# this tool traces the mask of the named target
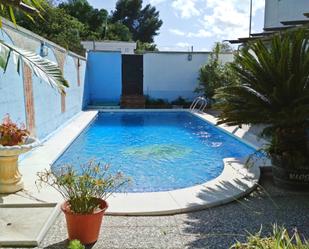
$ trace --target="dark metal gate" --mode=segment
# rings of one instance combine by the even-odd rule
[[[143,95],[143,56],[141,55],[122,55],[122,96],[139,95]]]
[[[122,55],[122,85],[121,108],[145,108],[145,98],[143,95],[143,55]]]

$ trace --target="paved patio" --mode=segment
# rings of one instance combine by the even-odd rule
[[[272,230],[271,224],[275,223],[285,226],[292,230],[296,227],[300,233],[309,238],[309,193],[297,193],[279,190],[278,188],[274,187],[269,177],[263,177],[261,183],[261,187],[247,198],[222,206],[208,209],[203,211],[171,216],[149,217],[105,217],[99,241],[91,248],[98,249],[104,248],[108,249],[117,248],[121,249],[172,248],[186,249],[193,248],[227,248],[237,240],[244,240],[248,232],[255,233],[263,226],[263,231],[265,235]],[[54,249],[67,248],[65,220],[62,213],[56,221],[41,244],[39,248]]]

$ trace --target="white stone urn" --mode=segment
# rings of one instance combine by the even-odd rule
[[[23,189],[24,185],[23,186],[22,176],[19,171],[18,166],[18,159],[19,155],[25,153],[38,146],[39,142],[35,138],[29,137],[25,141],[25,143],[20,145],[10,146],[4,146],[0,145],[0,193],[5,194],[14,193]]]

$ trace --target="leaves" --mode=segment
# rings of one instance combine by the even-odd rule
[[[16,65],[16,69],[19,74],[20,68],[20,64],[23,63],[29,67],[33,71],[36,76],[40,78],[46,82],[52,87],[56,89],[61,93],[65,93],[65,88],[70,86],[66,80],[65,80],[61,71],[57,64],[53,62],[43,58],[33,52],[25,50],[18,48],[13,45],[10,45],[1,40],[0,41],[0,66],[5,72],[9,61],[10,57],[13,57],[13,60]]]
[[[298,232],[296,230],[291,237],[288,232],[284,227],[280,227],[276,225],[273,225],[273,232],[271,236],[267,237],[261,237],[261,230],[256,234],[249,234],[247,239],[247,243],[242,243],[238,242],[230,248],[232,249],[309,249],[309,242],[305,240],[302,240]]]
[[[38,178],[36,182],[37,186],[40,187],[44,184],[52,187],[57,190],[70,205],[70,211],[81,214],[85,214],[92,213],[99,205],[98,199],[106,199],[113,193],[122,186],[128,183],[129,179],[127,179],[120,173],[114,174],[109,174],[109,165],[101,166],[99,162],[91,161],[90,162],[80,166],[79,172],[70,165],[65,165],[57,170],[46,170],[37,174]]]
[[[29,135],[29,131],[25,128],[23,124],[19,126],[11,120],[10,116],[8,114],[4,117],[2,125],[1,123],[0,126],[0,145],[7,146],[11,146],[18,145],[23,143],[25,138]]]
[[[153,43],[154,39],[154,36],[158,35],[158,31],[163,24],[163,21],[159,19],[159,11],[155,10],[157,9],[149,4],[148,4],[143,8],[142,4],[143,0],[130,1],[132,0],[118,0],[116,3],[116,9],[112,14],[111,21],[114,23],[119,22],[127,26],[132,34],[134,42],[138,40],[144,43]]]
[[[28,18],[32,19],[32,15],[39,15],[40,17],[40,11],[44,11],[43,7],[42,9],[42,4],[43,0],[1,0],[0,5],[0,29],[2,25],[1,19],[1,15],[2,16],[9,18],[16,26],[16,20],[14,10],[17,9],[24,13]]]
[[[219,59],[219,55],[221,51],[226,52],[230,52],[229,47],[224,43],[216,43],[210,56],[209,62],[200,68],[199,75],[199,85],[195,92],[200,92],[204,94],[209,100],[214,101],[214,97],[216,89],[229,85],[235,85],[238,83],[238,79],[232,69],[232,63],[224,63],[226,64],[221,63]]]
[[[219,89],[215,97],[218,102],[217,106],[222,112],[219,118],[219,123],[225,123],[229,125],[252,124],[258,124],[262,123],[274,126],[289,126],[298,125],[304,123],[309,115],[309,88],[308,84],[309,68],[308,33],[302,30],[280,35],[275,35],[269,44],[259,41],[251,43],[236,56],[237,63],[232,67],[241,81],[239,87],[229,86]]]
[[[220,111],[219,120],[218,124],[224,123],[228,125],[255,124],[263,124],[268,127],[261,133],[270,135],[271,141],[269,152],[284,157],[288,161],[294,158],[300,158],[303,160],[308,160],[309,147],[307,145],[307,135],[306,130],[309,125],[308,121],[309,113],[309,87],[308,83],[309,75],[309,46],[308,31],[301,29],[280,34],[276,34],[269,43],[260,40],[250,43],[236,55],[236,62],[232,67],[240,81],[239,86],[227,86],[218,89],[215,96],[217,102],[216,106]],[[292,167],[302,167],[304,166],[294,163]]]

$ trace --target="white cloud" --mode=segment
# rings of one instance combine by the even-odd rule
[[[175,35],[180,36],[184,36],[190,38],[194,37],[196,38],[200,38],[211,37],[212,35],[213,34],[209,32],[202,29],[201,29],[196,32],[185,32],[178,29],[169,29],[169,32]]]
[[[167,8],[168,4],[176,14],[176,16],[184,20],[176,19],[178,23],[172,23],[173,27],[169,27],[168,33],[177,36],[182,37],[183,41],[171,46],[165,46],[165,50],[181,50],[179,49],[186,50],[190,48],[190,44],[187,41],[198,44],[197,40],[202,38],[204,45],[215,40],[219,41],[227,39],[236,39],[240,37],[247,37],[249,34],[249,8],[250,0],[146,0],[149,2],[155,4],[165,3]],[[263,20],[258,19],[256,18],[261,18],[261,12],[257,13],[259,11],[264,10],[265,0],[253,0],[253,11],[252,32],[260,32]],[[189,39],[186,41],[185,38]]]
[[[186,33],[180,30],[176,29],[169,29],[169,32],[175,35],[181,36],[185,36],[186,34]]]
[[[176,43],[176,46],[182,48],[189,48],[191,45],[189,43],[185,42],[180,42]]]
[[[219,39],[233,39],[244,36],[248,36],[249,16],[249,1],[239,0],[220,1],[216,0],[205,0],[206,8],[210,10],[210,14],[205,14],[201,22],[203,27],[204,33],[211,34]],[[253,7],[253,15],[255,15],[258,10],[264,8],[264,0],[255,0]]]
[[[200,29],[200,30],[194,33],[195,32],[189,32],[187,35],[187,37],[195,37],[200,38],[211,37],[212,35],[212,33],[207,31],[203,29]]]
[[[157,5],[166,1],[167,0],[149,0],[149,3],[152,5]]]
[[[183,18],[190,18],[194,16],[199,16],[200,14],[200,12],[196,6],[196,2],[199,0],[174,0],[172,3],[172,7],[178,12],[180,13],[180,17]]]

